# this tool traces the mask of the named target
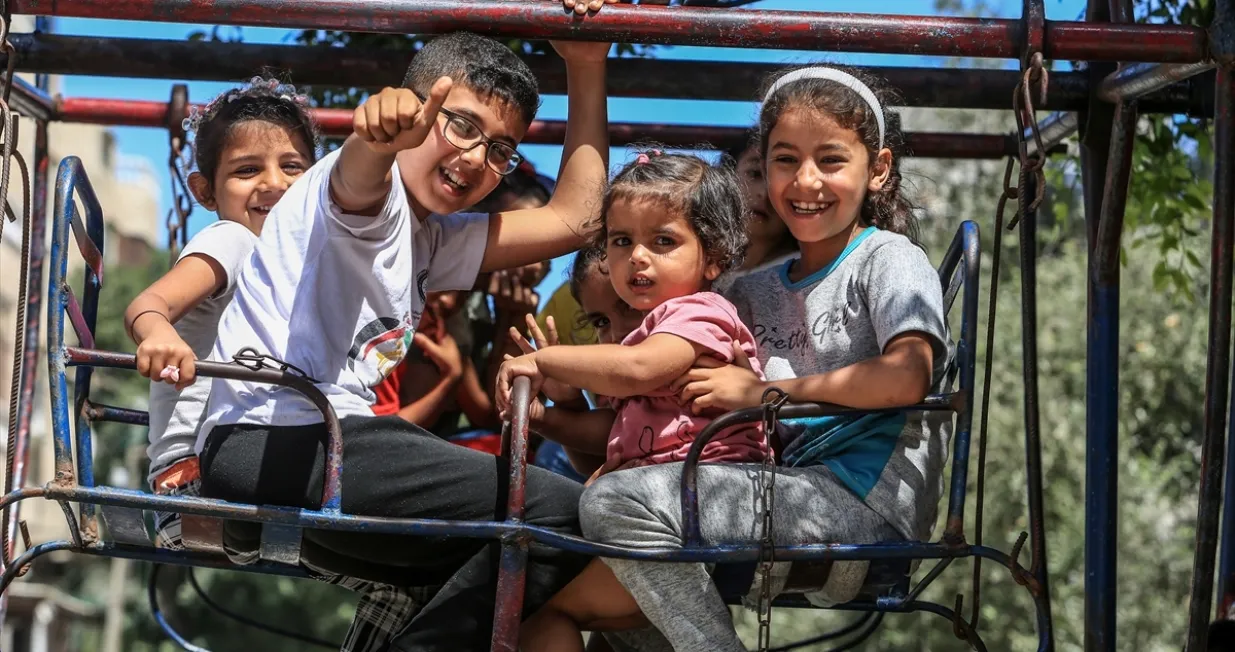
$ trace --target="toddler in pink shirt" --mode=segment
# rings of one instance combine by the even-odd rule
[[[741,187],[732,169],[714,167],[695,156],[663,154],[655,150],[641,154],[615,177],[606,193],[596,245],[604,250],[609,280],[620,301],[645,315],[641,325],[619,344],[544,347],[504,362],[497,379],[497,403],[504,415],[509,412],[513,378],[530,377],[534,396],[542,390],[557,402],[583,389],[603,397],[609,408],[566,416],[535,401],[531,409],[532,425],[540,434],[578,452],[606,457],[595,475],[684,460],[696,436],[717,414],[706,411],[698,415],[680,404],[681,377],[703,358],[741,364],[760,375],[755,340],[729,301],[708,290],[719,274],[740,264],[746,244],[746,218]],[[523,625],[520,649],[583,652],[581,629],[623,629],[645,622],[637,604],[604,563],[597,560]],[[760,462],[772,453],[760,425],[729,428],[706,446],[700,460],[708,462]]]
[[[598,475],[611,471],[647,465],[684,461],[695,437],[712,419],[694,414],[680,406],[677,392],[667,385],[642,395],[607,399],[617,414],[609,435],[605,462]],[[736,308],[718,293],[699,292],[665,301],[649,312],[640,327],[623,339],[622,346],[636,346],[657,334],[674,335],[703,348],[705,353],[727,363],[735,361],[734,345],[739,346],[755,372],[762,377],[753,336],[737,315]],[[712,462],[759,462],[767,453],[767,443],[760,424],[745,424],[726,429],[704,447],[700,460]]]

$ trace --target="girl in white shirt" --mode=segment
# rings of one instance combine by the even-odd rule
[[[127,331],[137,346],[137,371],[151,379],[148,457],[151,461],[148,478],[154,493],[166,495],[198,495],[200,472],[194,446],[210,390],[209,382],[195,383],[195,360],[207,357],[215,341],[220,317],[231,298],[236,277],[252,251],[269,211],[293,182],[317,160],[318,130],[307,111],[307,100],[276,80],[254,78],[249,85],[221,94],[200,112],[195,110],[186,121],[186,131],[193,134],[195,170],[188,176],[189,187],[200,205],[218,214],[219,220],[201,230],[187,245],[171,270],[142,293],[129,306],[124,317]],[[157,543],[161,548],[182,549],[180,514],[156,512]]]

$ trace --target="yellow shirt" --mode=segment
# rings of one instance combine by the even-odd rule
[[[547,316],[553,316],[561,343],[569,345],[582,345],[599,343],[595,329],[584,320],[583,310],[570,292],[569,282],[565,282],[555,291],[537,317],[538,326],[547,334]]]

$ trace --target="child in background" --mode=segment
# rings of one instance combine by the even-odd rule
[[[727,363],[735,359],[735,348],[751,359],[756,355],[753,337],[740,320],[733,305],[707,288],[724,271],[739,263],[746,243],[742,195],[731,169],[713,167],[695,156],[666,155],[654,150],[640,155],[614,178],[604,202],[599,240],[605,244],[610,283],[623,302],[646,315],[641,324],[618,345],[550,346],[505,362],[499,374],[497,400],[504,413],[510,409],[511,384],[516,376],[530,377],[534,395],[543,385],[551,398],[565,387],[589,390],[606,397],[608,408],[587,413],[557,439],[563,446],[606,458],[596,475],[626,476],[631,470],[683,460],[695,437],[711,420],[683,409],[668,385],[704,357]],[[604,564],[597,561],[523,625],[522,650],[584,650],[580,631],[600,624],[633,626],[642,622],[638,607]],[[761,462],[770,452],[760,424],[725,429],[703,449],[701,459],[708,462]],[[544,407],[534,402],[532,421],[543,421]]]
[[[767,191],[763,162],[759,148],[757,130],[753,129],[746,133],[740,144],[723,152],[719,165],[733,166],[743,187],[748,213],[747,230],[749,241],[743,263],[739,268],[726,272],[712,285],[715,292],[726,295],[736,280],[751,273],[782,264],[797,254],[797,242],[783,220],[779,218],[768,202]]]
[[[187,181],[199,205],[218,214],[218,221],[200,230],[187,245],[171,270],[132,301],[125,313],[126,330],[137,346],[137,370],[152,380],[149,401],[149,482],[154,492],[163,495],[198,495],[200,472],[194,445],[209,395],[210,383],[193,383],[195,360],[206,358],[216,338],[220,316],[231,299],[237,277],[253,249],[269,212],[291,184],[315,162],[318,148],[318,130],[307,112],[307,99],[274,80],[255,78],[249,85],[225,92],[185,120],[185,131],[193,136],[194,168]],[[182,549],[180,514],[155,512],[156,544],[167,549]]]

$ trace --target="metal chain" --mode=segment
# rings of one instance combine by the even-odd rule
[[[22,380],[24,376],[26,332],[26,310],[29,297],[29,273],[32,233],[31,187],[28,166],[17,148],[18,137],[18,117],[8,104],[14,77],[17,53],[9,38],[9,16],[0,14],[0,49],[7,54],[8,60],[0,96],[0,137],[4,138],[0,150],[0,202],[3,206],[3,214],[0,218],[0,239],[6,219],[16,221],[16,214],[8,198],[12,161],[16,158],[22,185],[22,241],[20,254],[18,299],[16,307],[13,363],[11,369],[8,423],[5,458],[5,494],[11,493],[15,488],[16,453],[19,424],[18,417]],[[12,510],[6,506],[0,519],[0,559],[6,569],[11,563],[9,528]],[[23,521],[18,524],[22,538],[27,549],[31,546],[27,525]],[[18,577],[25,575],[28,566],[19,570]]]
[[[188,115],[188,93],[187,86],[179,84],[173,88],[168,107],[167,124],[169,139],[169,150],[168,163],[172,202],[166,218],[166,226],[168,235],[169,265],[174,266],[181,248],[187,245],[189,225],[188,221],[193,209],[193,200],[187,182],[188,172],[192,164],[191,160],[193,148],[189,146],[185,121]]]
[[[1007,225],[1009,232],[1017,225],[1022,216],[1037,209],[1043,200],[1045,185],[1044,171],[1047,153],[1042,140],[1035,114],[1034,86],[1037,85],[1037,103],[1044,103],[1048,86],[1048,75],[1041,52],[1032,54],[1013,93],[1013,109],[1017,125],[1018,156],[1008,159],[1003,175],[1002,192],[998,202],[995,217],[991,286],[988,307],[987,329],[982,402],[978,440],[978,465],[975,514],[975,545],[982,545],[988,412],[992,371],[992,360],[1003,228],[1008,203],[1015,200],[1017,208]],[[972,595],[969,629],[976,632],[979,623],[981,598],[981,558],[975,557],[973,561]],[[1021,201],[1030,174],[1035,176],[1036,188],[1034,197],[1025,202]],[[1013,171],[1020,162],[1016,185],[1012,185]],[[1029,137],[1034,141],[1035,151],[1029,152]],[[959,618],[959,602],[956,612]]]
[[[1022,71],[1021,81],[1013,91],[1013,110],[1017,125],[1016,135],[1020,168],[1016,195],[1009,198],[1009,176],[1005,175],[1003,203],[1010,198],[1018,198],[1027,181],[1027,175],[1034,175],[1036,183],[1035,194],[1028,204],[1027,211],[1036,210],[1043,200],[1045,188],[1045,166],[1047,154],[1036,117],[1035,90],[1038,104],[1045,104],[1049,79],[1049,74],[1044,65],[1043,55],[1038,51],[1030,57],[1029,65]],[[1008,225],[1009,230],[1016,226],[1022,216],[1019,208]],[[1027,129],[1035,145],[1033,152],[1029,151],[1029,140],[1026,136]]]
[[[9,22],[6,16],[0,15],[0,48],[7,56],[7,65],[2,90],[0,94],[0,105],[4,122],[0,127],[0,136],[5,137],[3,160],[0,165],[0,202],[4,203],[9,222],[15,221],[16,217],[7,204],[7,193],[10,170],[10,158],[15,147],[15,132],[9,125],[11,113],[8,104],[8,100],[10,96],[17,56],[16,50],[9,40]],[[0,216],[0,238],[2,238],[5,222]],[[12,119],[14,126],[17,120]]]
[[[182,136],[173,135],[170,139],[168,164],[172,199],[172,205],[168,212],[166,219],[170,265],[174,266],[181,248],[187,243],[188,221],[193,208],[193,201],[187,183],[187,176],[184,172],[188,167],[185,154],[189,151]]]
[[[772,580],[771,573],[774,563],[774,543],[773,518],[775,494],[775,469],[771,467],[772,454],[765,456],[760,468],[758,480],[760,495],[761,519],[761,533],[758,570],[761,583],[757,609],[759,628],[757,649],[761,652],[768,652],[771,644],[770,627],[772,604]],[[779,409],[789,400],[789,395],[778,388],[768,388],[761,397],[764,410],[763,419],[764,435],[770,443],[776,435]]]

